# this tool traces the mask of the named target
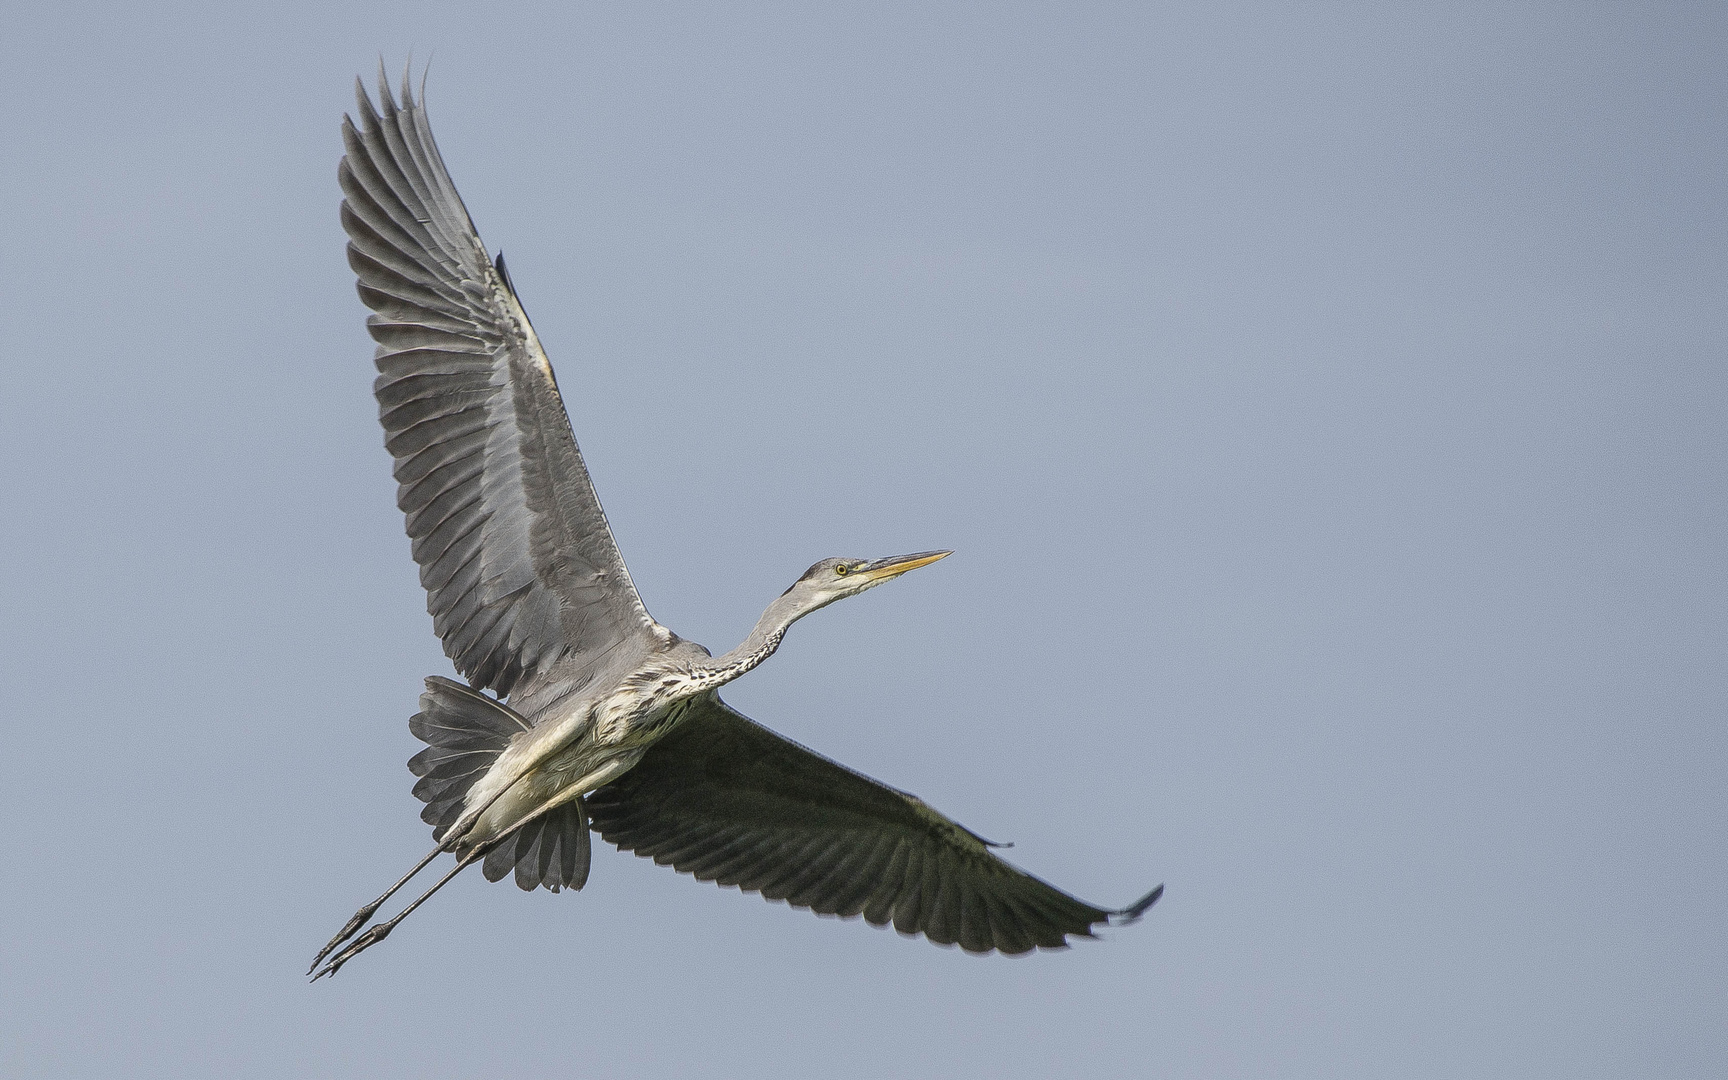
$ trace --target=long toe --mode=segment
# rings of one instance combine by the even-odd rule
[[[353,916],[340,932],[323,947],[309,967],[307,973],[312,974],[332,951],[355,934],[376,912],[380,904],[375,902],[361,909]]]
[[[332,976],[347,962],[369,947],[385,939],[394,927],[394,921],[373,926],[334,957],[327,966],[312,976],[312,981],[327,976]]]

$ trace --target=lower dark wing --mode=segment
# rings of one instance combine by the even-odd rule
[[[777,735],[709,697],[623,777],[591,794],[587,801],[593,827],[607,841],[679,871],[825,914],[865,917],[867,921],[975,952],[1025,953],[1035,948],[1062,948],[1068,935],[1090,936],[1095,924],[1132,922],[1158,899],[1162,886],[1125,910],[1115,911],[1087,904],[997,858],[984,841],[916,798],[861,775]]]

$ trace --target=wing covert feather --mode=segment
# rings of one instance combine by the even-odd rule
[[[998,858],[981,839],[912,796],[852,771],[766,729],[711,697],[694,705],[688,718],[646,753],[636,768],[586,798],[593,828],[608,842],[678,870],[825,914],[863,915],[867,921],[977,952],[1025,953],[1036,947],[1062,948],[1070,935],[1089,936],[1098,923],[1132,921],[1156,900],[1159,890],[1122,912],[1099,908],[1076,899]]]
[[[656,638],[659,630],[636,593],[584,466],[548,360],[499,260],[490,261],[437,150],[426,117],[404,81],[400,105],[381,77],[378,107],[357,84],[358,123],[345,117],[341,215],[360,297],[373,311],[367,326],[377,344],[375,393],[399,485],[399,499],[436,630],[454,664],[472,685],[506,696],[521,679],[564,659],[579,680],[585,659],[603,657],[627,640]]]

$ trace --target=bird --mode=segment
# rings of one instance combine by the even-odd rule
[[[436,634],[463,681],[429,676],[409,730],[427,746],[408,761],[436,845],[406,876],[354,915],[307,969],[316,982],[371,947],[461,871],[478,861],[488,881],[511,876],[522,890],[581,890],[590,874],[591,835],[678,871],[823,914],[851,917],[979,954],[1060,949],[1099,926],[1132,924],[1161,897],[1163,885],[1119,910],[1085,903],[1003,860],[986,840],[914,797],[787,740],[728,706],[716,691],[768,659],[797,620],[948,556],[946,549],[886,558],[822,558],[770,603],[742,644],[718,657],[651,618],[622,559],[576,442],[554,372],[513,286],[502,254],[490,258],[436,148],[423,103],[403,74],[399,102],[381,68],[377,105],[357,78],[357,116],[344,115],[340,214],[375,350],[375,392],[408,532]],[[371,921],[386,902],[443,853],[456,865],[391,919]]]

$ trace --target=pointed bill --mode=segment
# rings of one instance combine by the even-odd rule
[[[856,572],[863,575],[873,583],[880,583],[940,560],[953,552],[944,550],[889,557],[874,561],[861,568]]]

